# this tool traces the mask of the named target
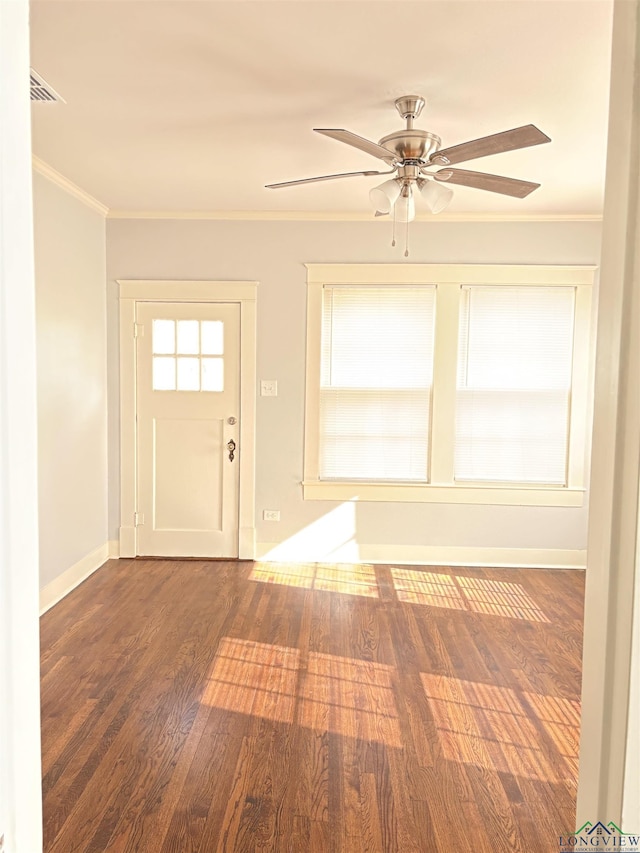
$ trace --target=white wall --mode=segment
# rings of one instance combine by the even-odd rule
[[[370,222],[318,222],[122,220],[107,220],[107,276],[109,331],[110,504],[109,509],[110,538],[116,538],[119,521],[118,374],[117,279],[258,279],[258,378],[278,380],[278,398],[258,398],[256,503],[258,544],[283,542],[339,506],[333,502],[302,501],[306,277],[305,262],[401,262],[401,252],[390,249],[390,223]],[[346,508],[342,516],[344,534],[353,533],[359,545],[441,546],[583,550],[586,546],[587,507],[579,508],[540,508],[412,504],[358,503]],[[415,223],[411,227],[411,262],[486,263],[598,264],[601,226],[596,222],[503,223]],[[281,522],[262,522],[262,509],[280,509]]]
[[[38,593],[38,547],[35,322],[32,226],[30,110],[28,95],[29,58],[28,1],[0,2],[0,692],[0,835],[5,853],[40,853],[42,849],[42,818],[40,728]]]
[[[107,543],[107,390],[106,367],[105,218],[41,175],[34,173],[34,224],[36,292],[39,456],[40,586],[46,587],[79,562]]]

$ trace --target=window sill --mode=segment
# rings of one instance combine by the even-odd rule
[[[507,486],[443,485],[396,483],[381,484],[331,481],[303,481],[303,495],[305,500],[376,501],[384,502],[447,503],[501,505],[580,507],[584,504],[585,489],[547,486]]]

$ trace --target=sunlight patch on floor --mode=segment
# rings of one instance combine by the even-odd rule
[[[391,573],[394,586],[399,600],[403,602],[462,610],[467,609],[464,599],[452,576],[448,574],[397,568],[392,568]]]
[[[557,747],[558,741],[543,719],[538,717],[538,708],[548,714],[547,707],[559,708],[554,697],[528,693],[523,695],[529,703],[530,695],[536,697],[536,706],[532,705],[533,715],[527,710],[515,690],[433,674],[421,673],[421,679],[431,710],[444,757],[449,760],[492,768],[519,776],[550,782],[564,782],[573,779],[575,771],[573,757],[563,752],[569,760],[560,762],[551,759],[543,744],[543,733],[547,733]],[[564,721],[565,739],[571,730],[577,735],[577,727],[572,718]]]
[[[512,582],[491,580],[469,576],[440,573],[409,569],[391,568],[391,575],[398,599],[403,602],[432,606],[539,622],[549,622],[548,618],[520,584]]]
[[[469,605],[469,609],[475,612],[525,619],[540,622],[546,622],[550,621],[535,602],[529,595],[521,584],[512,582],[492,580],[461,575],[456,578]]]
[[[205,704],[244,714],[257,716],[281,722],[292,723],[294,719],[300,653],[298,649],[223,637],[221,642],[201,701]]]
[[[325,654],[311,653],[309,657],[308,666],[302,682],[300,694],[302,700],[298,717],[300,724],[316,729],[327,729],[350,737],[381,742],[389,746],[402,747],[397,709],[392,688],[393,668],[382,664]]]
[[[579,754],[579,738],[581,714],[581,703],[577,700],[525,692],[523,695],[536,714],[548,736],[553,740],[556,748],[572,771],[572,775],[577,779]]]
[[[249,580],[277,584],[369,597],[378,597],[378,590],[375,569],[372,565],[305,563],[282,564],[268,563],[256,563],[249,576]]]
[[[349,737],[380,742],[393,747],[402,747],[398,715],[393,689],[394,668],[382,664],[334,655],[310,652],[305,663],[298,649],[224,637],[221,642],[201,700],[203,704],[225,710],[291,724],[295,722],[318,731],[329,731]]]

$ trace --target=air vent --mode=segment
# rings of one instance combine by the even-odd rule
[[[61,102],[65,103],[64,99],[32,69],[30,69],[30,98],[32,101],[49,102]]]

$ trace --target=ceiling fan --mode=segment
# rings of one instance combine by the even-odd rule
[[[377,217],[394,213],[394,221],[409,223],[415,216],[415,190],[418,190],[432,213],[438,213],[445,209],[454,194],[449,185],[462,185],[523,199],[541,184],[491,174],[450,167],[455,164],[490,155],[550,142],[550,138],[532,124],[505,131],[440,150],[441,139],[437,135],[414,127],[414,120],[420,115],[426,100],[419,95],[406,95],[395,100],[396,109],[406,122],[406,128],[387,135],[376,143],[344,129],[313,129],[319,133],[354,147],[382,160],[391,168],[387,171],[363,171],[334,174],[266,185],[273,189],[356,176],[395,175],[369,192]],[[432,172],[433,167],[444,167]]]

